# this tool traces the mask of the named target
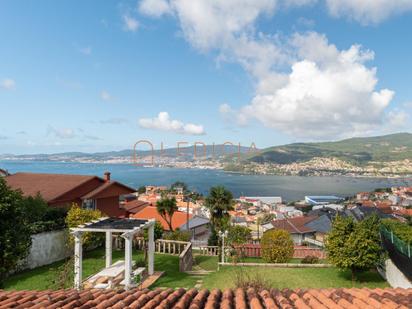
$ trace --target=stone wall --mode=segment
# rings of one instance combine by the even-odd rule
[[[60,230],[58,231],[54,231],[41,233],[32,235],[32,245],[28,256],[21,264],[21,268],[26,269],[32,269],[40,266],[47,265],[52,263],[63,259],[69,256],[72,252],[68,249],[67,245],[68,241],[68,235],[66,230]]]
[[[391,260],[392,259],[387,259],[385,262],[385,276],[388,283],[394,288],[412,288],[412,284],[405,276],[396,266]]]

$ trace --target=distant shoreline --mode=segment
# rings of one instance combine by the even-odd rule
[[[398,175],[367,175],[355,174],[351,175],[343,174],[323,174],[315,175],[311,174],[303,175],[290,175],[271,173],[252,173],[237,171],[227,171],[222,168],[194,167],[185,167],[163,166],[137,166],[140,168],[150,169],[154,168],[159,169],[169,169],[192,170],[218,170],[227,174],[254,176],[271,176],[288,177],[292,176],[297,177],[344,177],[351,178],[374,179],[395,179],[412,178],[412,174]],[[16,159],[0,159],[0,164],[1,162],[18,163],[29,163],[33,162],[40,163],[50,163],[73,164],[88,164],[111,165],[128,165],[135,166],[130,162],[118,162],[86,161],[74,161],[70,160],[66,161],[58,160],[38,160]]]

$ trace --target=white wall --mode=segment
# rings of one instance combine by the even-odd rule
[[[63,259],[67,257],[71,254],[71,250],[68,250],[67,243],[68,245],[68,235],[66,230],[61,230],[59,231],[54,231],[36,234],[32,236],[32,244],[29,255],[21,265],[23,269],[32,269],[40,266],[47,265],[52,263]]]
[[[396,288],[400,287],[401,288],[412,288],[412,284],[405,276],[396,266],[391,260],[392,259],[387,259],[385,262],[385,272],[386,278],[391,287]]]

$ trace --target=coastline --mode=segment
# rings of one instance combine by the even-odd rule
[[[110,165],[122,165],[126,166],[128,165],[140,168],[149,169],[169,169],[192,170],[211,170],[209,171],[217,170],[227,174],[250,176],[271,176],[288,177],[292,176],[297,177],[342,177],[349,178],[372,179],[401,179],[410,178],[412,181],[412,174],[408,174],[400,175],[401,174],[368,175],[352,173],[350,174],[346,173],[330,172],[315,171],[312,173],[307,173],[303,175],[292,173],[288,174],[282,173],[257,173],[241,171],[234,171],[226,170],[222,167],[211,167],[202,165],[198,166],[172,166],[164,164],[152,166],[137,166],[132,162],[120,161],[103,161],[95,160],[87,161],[65,160],[40,160],[32,159],[34,160],[22,159],[0,159],[0,162],[15,163],[40,163],[51,164],[55,163],[66,164],[80,164],[85,165],[89,164]]]

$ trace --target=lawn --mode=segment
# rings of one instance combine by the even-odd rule
[[[289,288],[293,289],[298,288],[320,288],[343,287],[366,287],[373,288],[377,287],[381,288],[390,286],[381,277],[377,272],[367,272],[359,276],[359,281],[352,285],[351,276],[350,272],[342,272],[335,268],[281,268],[240,266],[223,266],[220,270],[205,277],[203,287],[208,288],[218,288],[222,289],[230,287],[235,287],[236,278],[241,275],[248,276],[252,279],[259,277],[265,281],[270,288],[279,288],[277,289]]]
[[[165,271],[165,275],[158,280],[153,287],[191,288],[202,278],[204,288],[221,288],[234,287],[237,275],[241,271],[252,276],[259,274],[274,288],[303,288],[308,287],[317,288],[340,287],[352,287],[351,278],[349,272],[341,272],[334,268],[286,268],[223,266],[217,272],[217,257],[203,256],[195,256],[195,264],[194,269],[203,269],[215,272],[201,278],[179,272],[179,260],[178,256],[155,254],[155,270]],[[4,288],[20,290],[27,289],[34,289],[41,290],[58,288],[55,281],[64,262],[58,262],[53,264],[15,274],[6,280]],[[104,249],[100,248],[84,254],[83,265],[83,278],[93,274],[103,268],[105,263],[104,254]],[[356,287],[366,286],[371,288],[389,286],[376,272],[368,272],[359,277],[360,281],[355,283]],[[113,251],[113,261],[124,258],[124,251]],[[143,252],[134,252],[134,260],[143,260]],[[260,262],[262,259],[247,259],[243,262]],[[298,259],[290,262],[299,263]]]
[[[54,289],[58,288],[55,282],[62,266],[64,262],[56,262],[56,263],[31,270],[27,270],[14,275],[8,278],[4,285],[4,289],[13,289],[17,290],[32,289],[40,290],[49,289]],[[155,254],[155,270],[165,271],[165,276],[159,279],[155,286],[168,287],[193,287],[196,283],[197,278],[179,272],[179,257],[175,256]],[[105,266],[104,249],[101,248],[85,253],[83,259],[83,279],[99,271]],[[124,258],[124,251],[113,251],[113,262]],[[142,260],[143,256],[142,252],[136,252],[132,253],[135,260]],[[71,287],[69,285],[65,287]]]

